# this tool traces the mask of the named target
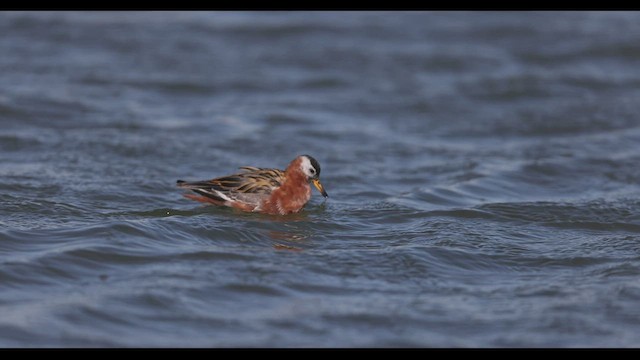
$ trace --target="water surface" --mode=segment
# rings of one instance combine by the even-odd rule
[[[405,347],[635,347],[640,345],[640,174],[638,146],[640,142],[640,13],[624,12],[2,12],[0,20],[0,346],[7,347]],[[282,218],[202,206],[181,197],[175,179],[199,180],[227,174],[244,165],[284,168],[297,154],[312,154],[322,165],[322,181],[331,197],[325,202],[317,192],[302,213]]]

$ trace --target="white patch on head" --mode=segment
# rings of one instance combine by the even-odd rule
[[[301,170],[306,176],[310,178],[315,177],[317,173],[317,169],[316,169],[312,166],[310,161],[308,157],[302,155],[301,160],[301,164],[300,166]]]

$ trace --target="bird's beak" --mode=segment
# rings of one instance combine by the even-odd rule
[[[325,198],[329,196],[320,182],[319,179],[313,179],[312,181],[314,185],[318,190]]]

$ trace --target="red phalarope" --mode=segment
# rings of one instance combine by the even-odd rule
[[[183,194],[190,199],[219,206],[227,206],[250,212],[284,215],[299,212],[311,198],[310,181],[316,187],[325,198],[329,196],[319,180],[320,170],[320,165],[314,158],[308,155],[300,155],[293,160],[284,171],[278,169],[250,167],[241,167],[242,172],[205,181],[186,182],[181,180],[177,180],[177,186],[192,191],[196,194]]]

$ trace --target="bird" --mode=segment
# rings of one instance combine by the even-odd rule
[[[311,198],[311,182],[325,198],[329,197],[319,179],[321,169],[319,163],[309,155],[300,155],[291,161],[284,171],[273,168],[263,168],[247,166],[240,167],[241,171],[230,175],[202,181],[189,182],[177,179],[177,187],[194,192],[182,195],[192,200],[215,205],[231,207],[244,211],[275,215],[285,215],[299,212]]]

